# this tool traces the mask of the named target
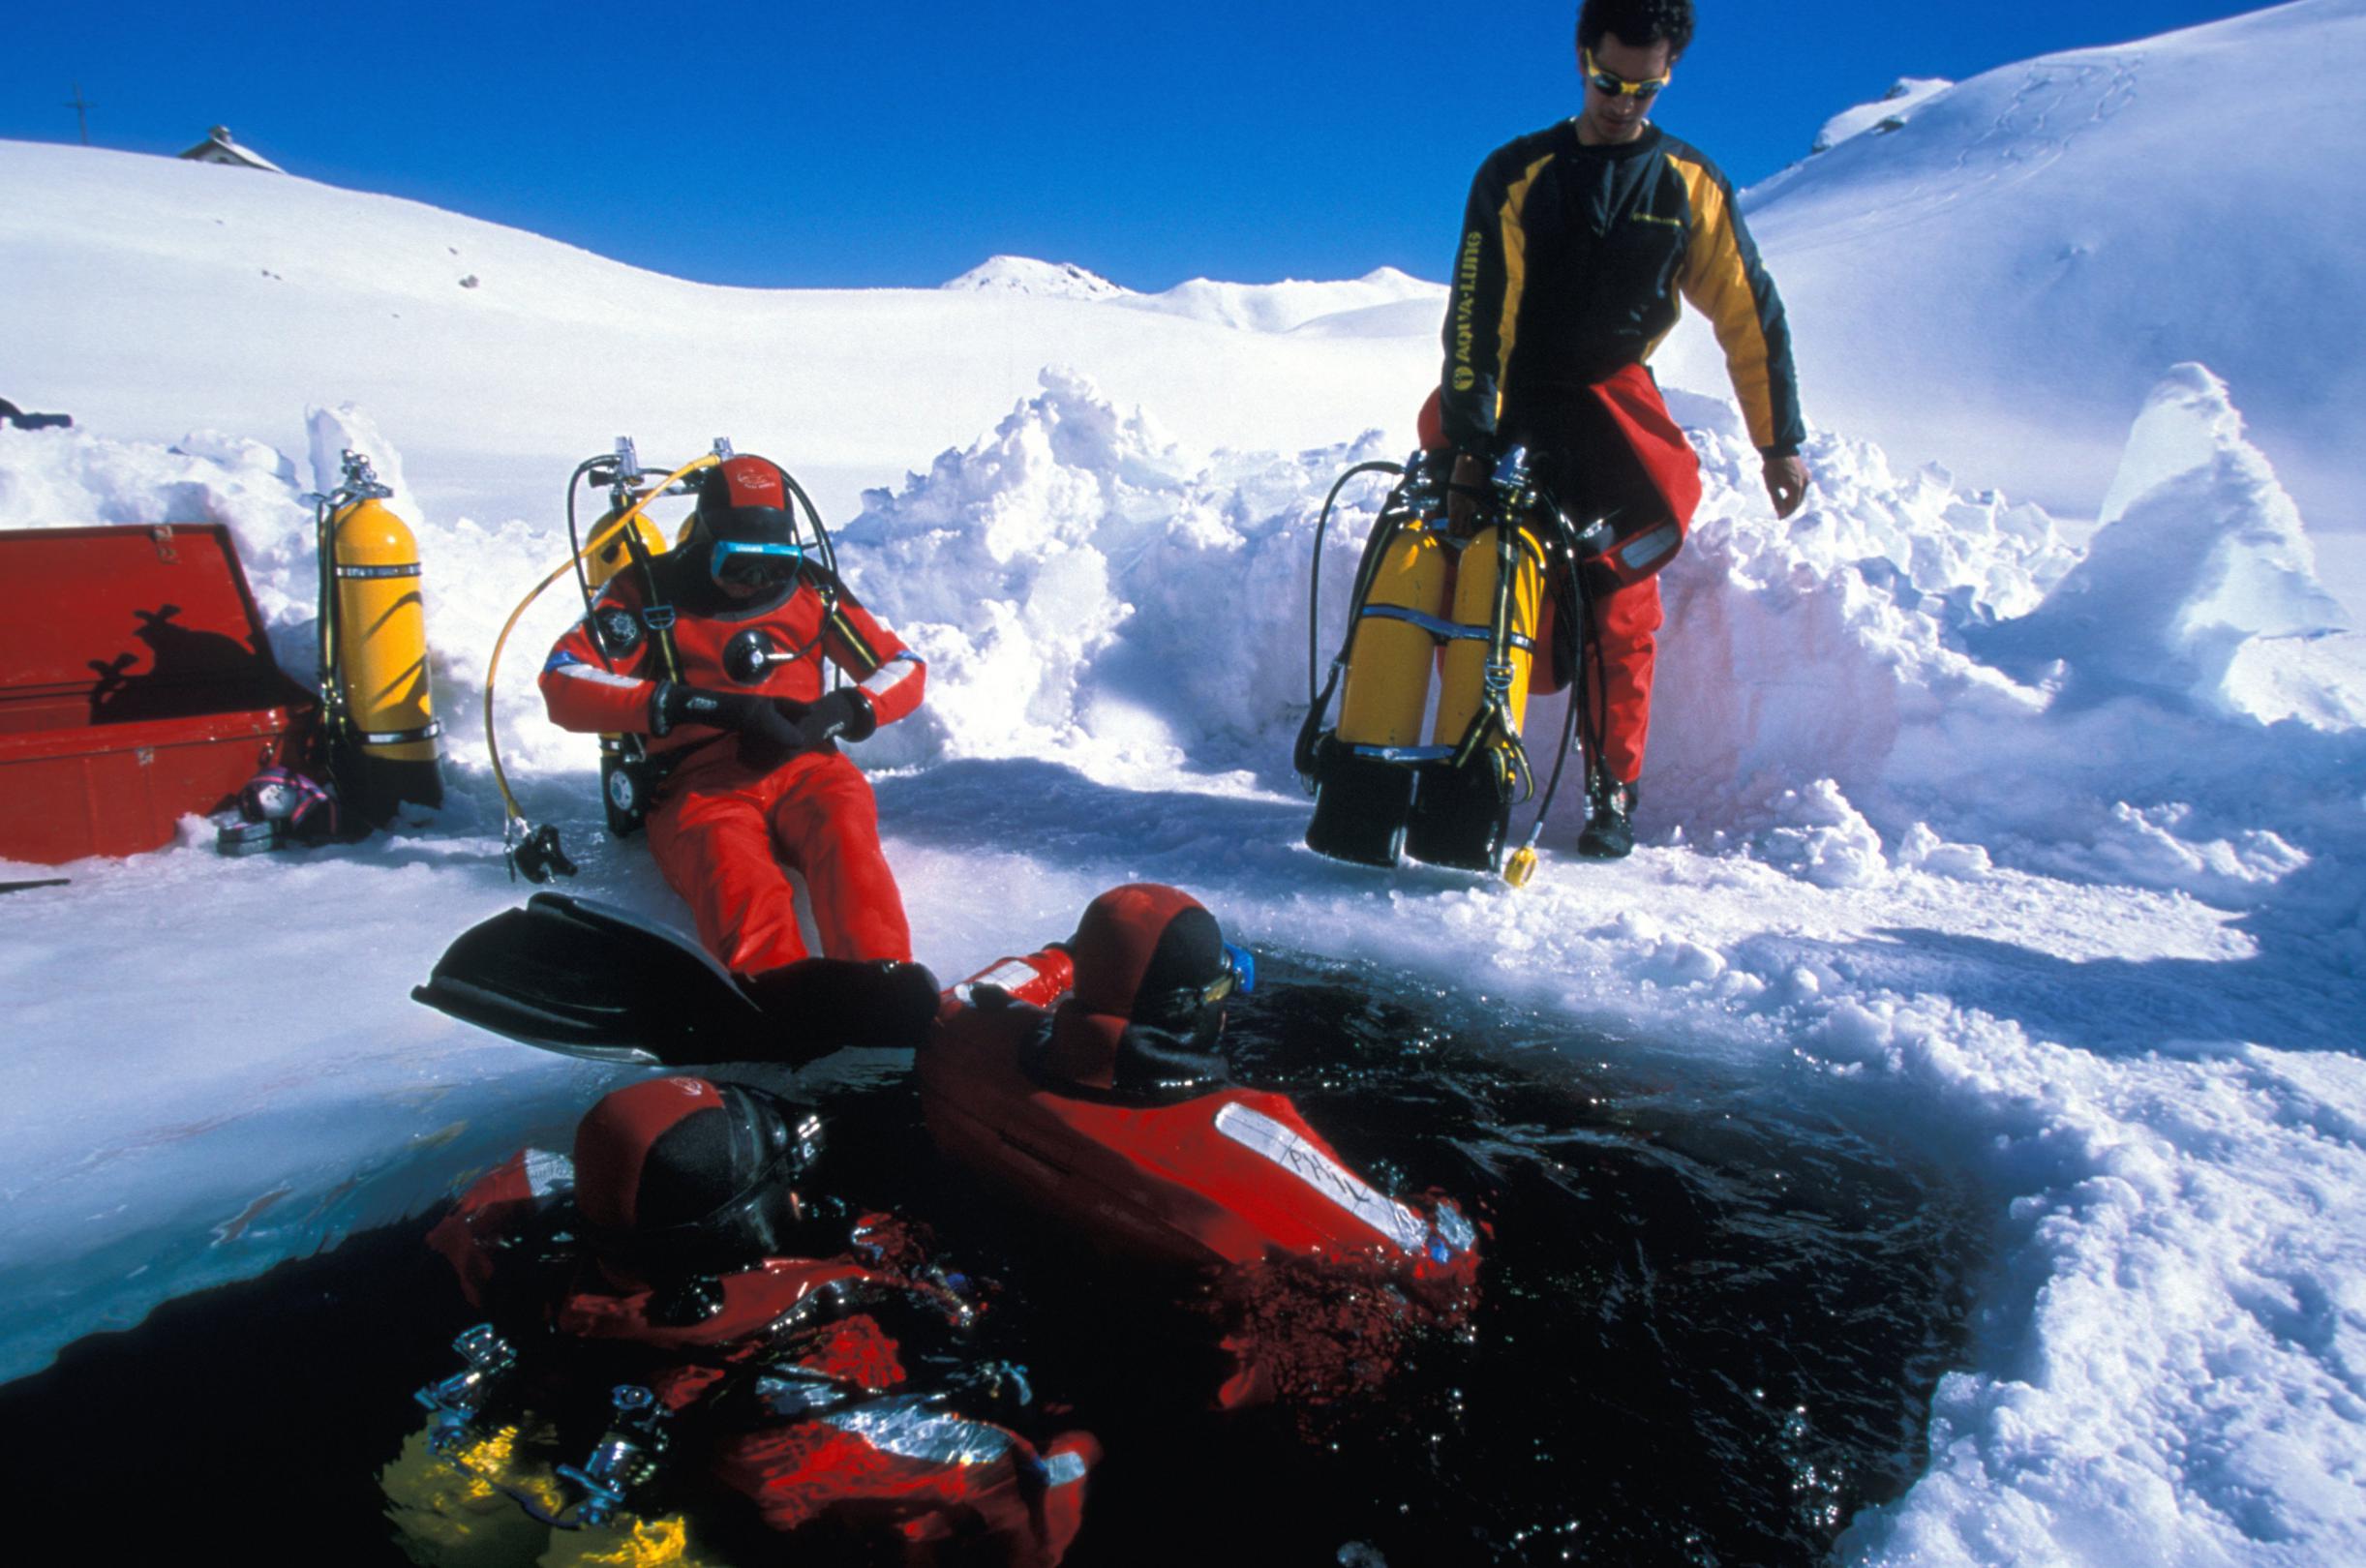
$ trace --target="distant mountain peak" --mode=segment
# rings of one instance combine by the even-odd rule
[[[942,289],[1006,291],[1049,298],[1105,299],[1126,295],[1132,291],[1075,263],[1046,261],[1028,257],[999,255],[941,286]]]

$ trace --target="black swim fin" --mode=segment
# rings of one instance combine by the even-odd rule
[[[413,999],[462,1020],[523,1042],[595,1060],[678,1066],[776,1059],[772,1038],[777,1031],[727,972],[691,941],[625,911],[553,892],[539,892],[523,908],[508,910],[468,930],[450,946]]]
[[[547,890],[470,929],[452,944],[413,999],[454,1017],[526,1043],[594,1060],[682,1067],[749,1062],[804,1064],[847,1045],[917,1046],[934,1019],[940,995],[934,978],[920,964],[808,958],[743,982],[688,939],[663,926],[617,908]]]

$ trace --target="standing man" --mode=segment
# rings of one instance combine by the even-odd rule
[[[1583,0],[1575,35],[1585,106],[1578,116],[1516,139],[1489,156],[1473,180],[1452,277],[1441,394],[1445,439],[1456,449],[1457,520],[1502,452],[1527,446],[1569,512],[1591,517],[1641,503],[1689,522],[1685,486],[1663,482],[1672,464],[1695,478],[1692,460],[1641,366],[1679,319],[1679,295],[1708,316],[1725,356],[1777,517],[1789,517],[1804,500],[1808,475],[1799,453],[1805,431],[1783,308],[1744,228],[1728,180],[1705,156],[1646,118],[1693,35],[1691,0]],[[1655,633],[1663,620],[1655,577],[1594,596],[1580,688],[1591,709],[1587,785],[1589,818],[1578,851],[1601,859],[1628,855],[1648,725]]]

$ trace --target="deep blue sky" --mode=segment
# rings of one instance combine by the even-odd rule
[[[1196,274],[1241,281],[1354,276],[1381,263],[1442,279],[1469,174],[1490,147],[1576,109],[1571,0],[1282,6],[1228,0],[1150,6],[1046,0],[945,7],[878,0],[688,8],[689,22],[650,5],[524,3],[345,8],[318,0],[234,0],[223,7],[17,0],[0,49],[0,138],[75,141],[74,83],[88,101],[95,146],[175,153],[218,123],[294,172],[342,186],[399,195],[552,236],[655,270],[714,282],[781,286],[934,285],[999,252],[1076,261],[1136,288],[1160,289]],[[2042,52],[2129,40],[2258,8],[2207,0],[2006,0],[1932,10],[1866,0],[1699,0],[1700,30],[1655,117],[1748,184],[1803,155],[1821,122],[1906,75],[1966,76]]]

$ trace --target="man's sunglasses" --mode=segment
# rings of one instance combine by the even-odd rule
[[[1631,81],[1599,68],[1594,62],[1589,48],[1581,51],[1585,77],[1592,87],[1610,96],[1630,96],[1647,102],[1668,84],[1670,78],[1667,75],[1645,80]]]

